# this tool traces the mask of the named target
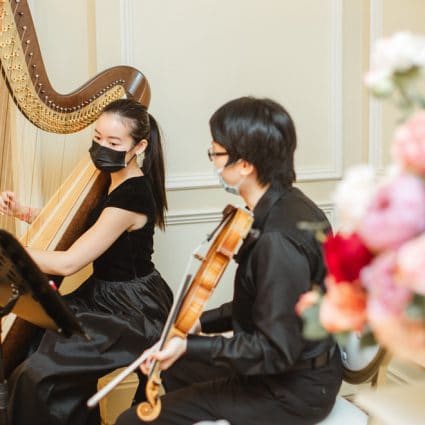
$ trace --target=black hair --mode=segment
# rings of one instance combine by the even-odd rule
[[[246,160],[255,166],[260,184],[265,185],[270,184],[278,189],[291,187],[296,178],[294,166],[294,154],[297,142],[295,128],[292,118],[282,105],[270,99],[260,99],[252,97],[242,97],[224,104],[211,117],[209,122],[213,141],[223,146],[229,155],[228,165],[240,159]]]
[[[148,140],[148,145],[145,151],[145,156],[143,162],[142,171],[151,181],[156,210],[156,224],[163,230],[165,226],[165,212],[168,208],[166,195],[165,182],[165,174],[164,157],[162,148],[161,137],[158,125],[156,121],[152,115],[148,113],[147,108],[138,102],[132,99],[119,99],[110,103],[104,108],[102,113],[111,113],[116,114],[129,121],[130,135],[133,139],[135,145],[143,139]]]

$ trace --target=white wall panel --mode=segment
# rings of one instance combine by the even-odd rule
[[[297,123],[299,139],[297,158],[297,170],[300,181],[339,178],[342,165],[342,99],[342,4],[341,0],[287,2],[268,0],[264,2],[238,0],[228,1],[164,0],[158,1],[122,0],[122,17],[127,17],[120,40],[127,40],[123,47],[122,58],[146,73],[152,85],[153,93],[152,109],[159,119],[166,135],[169,164],[168,188],[173,189],[214,186],[217,182],[207,170],[205,150],[210,138],[207,125],[208,118],[216,108],[229,99],[248,94],[272,97],[287,106]]]

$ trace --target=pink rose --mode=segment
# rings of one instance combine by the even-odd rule
[[[378,315],[390,314],[399,315],[403,312],[406,307],[411,300],[412,296],[411,291],[398,285],[396,281],[396,267],[397,253],[394,251],[389,251],[375,258],[372,263],[363,269],[360,275],[361,281],[368,291],[368,310],[371,314]]]
[[[395,355],[403,359],[418,363],[425,367],[425,325],[423,320],[414,320],[404,316],[380,315],[370,315],[369,320],[373,333],[378,342]]]
[[[374,198],[369,206],[363,219],[359,226],[358,232],[363,241],[372,252],[378,252],[383,250],[396,248],[406,241],[416,236],[420,233],[425,230],[425,188],[422,180],[410,174],[403,174],[397,176],[389,183],[379,188]]]
[[[404,124],[396,129],[394,141],[392,148],[392,156],[403,168],[412,170],[422,175],[425,175],[425,112],[422,111],[417,113]]]
[[[425,295],[425,235],[423,235],[406,243],[400,248],[397,258],[397,282],[401,285],[421,295]]]
[[[363,288],[359,285],[354,285],[351,283],[342,283],[336,284],[328,279],[326,283],[328,290],[323,299],[320,311],[320,320],[323,326],[328,332],[333,333],[349,331],[361,331],[366,323],[366,294]]]

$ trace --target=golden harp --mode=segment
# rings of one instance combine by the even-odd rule
[[[148,106],[150,99],[150,90],[148,82],[144,75],[136,69],[128,66],[119,66],[108,69],[98,74],[82,86],[69,94],[60,94],[53,89],[46,72],[27,0],[0,0],[0,64],[2,75],[11,96],[17,107],[27,119],[37,127],[52,133],[65,134],[76,132],[90,125],[98,116],[105,105],[118,98],[131,97]],[[107,178],[96,170],[88,157],[81,161],[46,205],[21,239],[28,246],[41,249],[67,249],[72,243],[85,229],[87,215],[93,204],[106,188]],[[3,345],[6,377],[22,359],[25,354],[25,344],[31,332],[31,326],[25,321],[18,318],[14,318],[3,326]]]

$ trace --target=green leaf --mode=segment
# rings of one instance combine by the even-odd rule
[[[407,316],[412,319],[415,320],[425,320],[425,296],[420,295],[418,294],[414,294],[412,301],[406,309],[405,311]]]
[[[425,97],[423,96],[418,96],[418,97],[417,101],[421,108],[425,109]]]
[[[369,330],[368,330],[361,335],[360,340],[360,347],[363,348],[370,346],[373,346],[377,344],[377,342],[373,333]]]
[[[320,322],[319,316],[320,306],[320,302],[304,310],[301,316],[303,320],[303,335],[305,339],[314,340],[327,338],[328,332],[324,329]]]
[[[338,344],[340,346],[345,346],[351,333],[352,332],[342,332],[333,334],[335,340]]]

